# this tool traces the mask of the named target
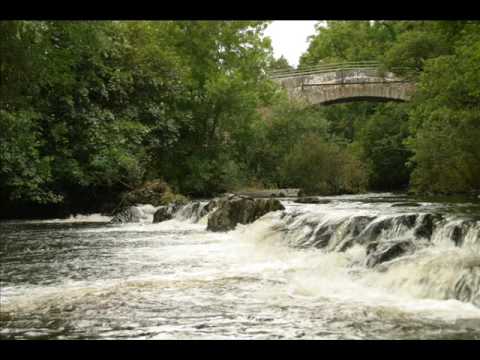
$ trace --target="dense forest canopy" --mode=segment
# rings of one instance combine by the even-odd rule
[[[378,60],[386,70],[407,67],[415,71],[407,73],[418,85],[412,102],[402,104],[360,102],[315,108],[291,99],[268,78],[267,71],[291,67],[284,58],[274,59],[270,39],[263,34],[268,22],[254,21],[0,21],[0,207],[2,211],[29,206],[62,208],[72,212],[99,209],[105,204],[114,204],[120,193],[136,188],[146,180],[163,179],[176,191],[191,197],[206,196],[245,187],[300,187],[307,192],[329,194],[375,190],[408,190],[423,193],[453,193],[479,191],[480,184],[480,21],[330,21],[318,27],[300,61],[299,67],[339,61]]]

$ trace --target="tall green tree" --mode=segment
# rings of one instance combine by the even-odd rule
[[[420,78],[417,93],[411,112],[411,136],[408,142],[409,147],[413,151],[412,164],[414,168],[412,175],[412,184],[418,192],[439,192],[443,193],[472,191],[480,189],[480,149],[478,140],[480,136],[480,91],[478,85],[480,81],[480,24],[472,24],[465,29],[464,36],[456,45],[454,54],[441,56],[428,60],[425,65],[425,69]]]

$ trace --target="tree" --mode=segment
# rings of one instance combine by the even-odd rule
[[[317,34],[311,37],[307,52],[301,56],[299,67],[314,65],[347,61],[380,60],[383,54],[392,40],[392,36],[388,27],[381,23],[369,21],[327,21],[325,27],[321,26],[316,27]]]
[[[252,176],[265,184],[269,186],[282,186],[282,175],[280,172],[283,160],[287,154],[291,152],[295,144],[302,140],[307,135],[317,135],[325,138],[327,125],[324,117],[314,108],[307,106],[304,103],[293,100],[289,100],[285,93],[280,93],[275,99],[273,103],[263,114],[261,119],[253,124],[253,136],[248,143],[256,145],[249,147],[244,154],[249,162],[249,168],[252,169]]]
[[[408,185],[410,172],[406,165],[409,158],[412,154],[406,147],[404,142],[409,134],[408,129],[408,104],[398,104],[390,103],[378,107],[374,114],[367,118],[355,142],[359,148],[360,157],[369,167],[370,178],[369,182],[370,187],[377,190],[406,189]]]
[[[287,59],[283,57],[283,55],[277,59],[273,59],[270,63],[268,68],[270,69],[268,70],[292,70],[294,69],[289,63]]]
[[[367,181],[366,170],[360,161],[357,160],[348,150],[330,142],[327,142],[321,138],[311,135],[297,142],[290,153],[285,157],[282,169],[285,185],[290,186],[300,186],[306,194],[313,194],[330,195],[335,194],[364,191],[366,189]]]
[[[480,92],[478,88],[480,81],[480,27],[476,24],[472,24],[462,40],[457,44],[454,54],[441,56],[426,61],[424,71],[420,77],[417,94],[410,114],[412,134],[408,140],[408,146],[414,153],[411,163],[414,168],[412,175],[412,184],[417,192],[439,192],[443,193],[472,191],[480,189],[480,148],[477,143],[480,136]]]

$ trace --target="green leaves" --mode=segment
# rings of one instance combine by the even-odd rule
[[[404,141],[408,135],[408,118],[407,109],[405,104],[395,104],[392,103],[378,106],[375,112],[367,118],[356,139],[356,142],[359,147],[361,160],[369,164],[370,176],[370,186],[374,189],[380,190],[403,189],[407,187],[410,173],[406,165],[409,158],[412,154],[404,145]]]
[[[53,158],[46,156],[42,156],[39,150],[42,143],[38,129],[35,125],[35,120],[39,115],[30,111],[8,112],[0,109],[0,196],[14,201],[31,200],[38,203],[57,202],[62,198],[48,190],[47,186],[51,179],[51,172],[50,165]]]
[[[327,63],[346,61],[376,60],[381,57],[391,41],[390,29],[380,22],[362,21],[326,21],[326,27],[317,26],[317,34],[312,37],[307,52],[302,55],[299,67]]]
[[[410,114],[410,126],[412,134],[407,143],[414,154],[411,160],[415,167],[412,174],[412,185],[416,191],[443,193],[474,191],[480,189],[480,149],[478,141],[480,137],[480,92],[477,87],[480,82],[480,28],[474,24],[461,24],[463,29],[463,36],[455,36],[457,42],[451,45],[452,49],[450,55],[439,56],[426,61],[424,71],[420,77],[418,88]],[[446,34],[453,38],[451,33]]]
[[[327,23],[327,28],[317,28],[317,34],[312,38],[308,51],[302,56],[301,65],[314,65],[320,62],[352,60],[381,60],[385,68],[416,82],[417,89],[412,102],[402,105],[366,105],[356,104],[336,106],[324,110],[329,132],[335,138],[353,142],[351,147],[369,168],[369,181],[372,188],[387,189],[403,187],[409,179],[411,188],[415,191],[433,193],[470,192],[480,189],[480,148],[478,144],[480,123],[480,22],[476,21],[332,21]]]
[[[297,142],[290,153],[286,156],[282,165],[282,171],[287,186],[299,186],[308,194],[317,194],[326,195],[364,191],[367,184],[367,175],[365,167],[348,150],[314,135],[310,135]]]
[[[428,59],[443,55],[448,54],[449,48],[441,34],[433,32],[428,29],[418,29],[420,30],[410,31],[400,34],[397,38],[395,43],[386,53],[384,59],[385,66],[390,69],[394,69],[397,74],[404,74],[411,69],[419,72],[424,69],[424,62]],[[402,70],[403,66],[408,69]]]
[[[252,182],[283,186],[301,184],[319,191],[359,191],[365,188],[366,178],[376,187],[396,187],[404,184],[410,171],[405,165],[409,156],[413,167],[412,184],[421,191],[467,191],[479,187],[480,169],[479,137],[480,29],[478,22],[406,22],[330,21],[327,28],[319,28],[301,62],[301,66],[336,60],[383,60],[387,67],[412,66],[418,68],[418,90],[412,103],[404,106],[393,105],[351,104],[319,109],[288,101],[287,95],[266,77],[266,69],[289,67],[285,59],[273,59],[270,40],[262,35],[267,22],[249,21],[75,21],[0,22],[0,196],[1,200],[45,203],[63,201],[70,203],[82,202],[84,194],[115,194],[151,178],[163,178],[179,191],[192,195],[207,195],[247,185]],[[309,161],[322,171],[312,170]],[[315,185],[315,176],[323,185]],[[453,168],[454,174],[444,174]]]

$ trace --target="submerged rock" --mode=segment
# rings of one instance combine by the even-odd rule
[[[218,207],[219,203],[219,199],[218,198],[210,200],[204,208],[207,213],[212,211],[213,210],[217,207]]]
[[[235,192],[235,195],[240,196],[247,196],[257,198],[261,198],[284,197],[295,197],[299,196],[300,189],[290,188],[285,188],[283,189],[268,189],[252,191],[241,191]]]
[[[356,242],[362,244],[370,243],[377,240],[389,232],[393,232],[393,237],[397,233],[408,231],[410,229],[414,228],[418,215],[416,214],[407,214],[403,215],[395,216],[385,218],[379,217],[371,222],[364,230],[359,238]]]
[[[188,220],[193,222],[197,222],[205,216],[213,211],[217,207],[219,203],[219,199],[211,199],[208,203],[199,201],[193,201],[189,203],[185,204],[182,202],[173,202],[165,206],[161,206],[155,213],[153,218],[153,222],[156,223],[164,221],[169,220],[175,217],[181,220]]]
[[[453,231],[451,233],[451,239],[455,244],[457,246],[462,246],[470,229],[475,225],[475,222],[471,220],[465,220],[453,227]],[[477,233],[477,236],[480,235],[480,233]]]
[[[421,205],[421,204],[414,202],[405,202],[401,203],[395,203],[390,206],[394,207],[420,207]]]
[[[143,215],[141,211],[136,207],[134,206],[130,206],[123,210],[122,210],[115,214],[110,223],[137,223],[141,221]]]
[[[182,205],[178,203],[172,203],[168,205],[160,207],[154,214],[153,219],[153,223],[156,223],[172,219],[174,215],[179,209]]]
[[[414,252],[416,248],[415,244],[409,240],[402,240],[398,241],[378,242],[373,242],[367,245],[367,252],[366,267],[373,267],[381,263],[386,262],[403,255],[410,254]]]
[[[215,202],[211,201],[207,203],[199,201],[194,201],[188,204],[181,207],[175,215],[178,219],[188,220],[196,223],[210,212],[216,207]]]
[[[471,303],[479,307],[480,307],[480,267],[476,266],[478,267],[471,268],[461,274],[458,279],[455,285],[453,297],[458,300]]]
[[[420,215],[417,221],[416,226],[414,232],[414,236],[417,238],[425,238],[430,239],[433,233],[436,222],[442,221],[442,217],[439,215],[429,213],[429,214]]]
[[[326,204],[331,202],[331,200],[324,199],[320,199],[316,197],[301,197],[293,201],[296,203],[309,204]]]
[[[342,252],[348,249],[356,243],[365,243],[365,238],[361,236],[361,235],[368,226],[374,219],[374,217],[361,215],[359,216],[355,216],[347,220],[344,224],[344,228],[342,232],[342,238],[331,248]]]
[[[233,230],[238,223],[247,224],[252,222],[269,212],[284,209],[283,205],[276,199],[255,199],[244,196],[227,196],[227,197],[217,200],[216,205],[217,209],[209,215],[208,221],[207,230],[214,231],[224,231]]]

